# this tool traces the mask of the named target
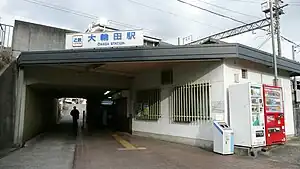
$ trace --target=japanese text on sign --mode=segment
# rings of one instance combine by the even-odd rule
[[[88,48],[107,47],[122,47],[137,46],[141,46],[145,43],[143,43],[144,39],[142,31],[138,30],[139,31],[120,31],[112,32],[96,33],[68,34],[66,36],[66,49]]]

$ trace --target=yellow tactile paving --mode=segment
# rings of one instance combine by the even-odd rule
[[[121,144],[124,148],[120,148],[117,150],[143,150],[147,148],[141,147],[137,147],[133,145],[127,141],[123,139],[123,138],[116,134],[111,135],[114,137],[117,142]]]

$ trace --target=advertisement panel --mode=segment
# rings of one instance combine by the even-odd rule
[[[66,34],[65,50],[66,49],[78,49],[95,48],[99,48],[120,47],[141,46],[143,46],[144,42],[144,39],[142,30],[134,30],[132,31],[115,31],[111,32],[91,33],[74,33]]]

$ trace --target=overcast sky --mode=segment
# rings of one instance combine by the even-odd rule
[[[194,40],[200,37],[204,37],[239,25],[241,24],[186,5],[175,0],[83,0],[38,0],[46,3],[50,3],[56,5],[95,16],[131,25],[137,28],[143,28],[151,35],[162,38],[164,40],[171,43],[177,43],[177,38],[192,35]],[[18,19],[60,27],[83,31],[87,28],[89,23],[95,21],[95,19],[76,15],[42,6],[23,0],[0,0],[0,12],[1,22],[8,24],[13,24],[14,19]],[[183,0],[194,4],[246,22],[256,21],[260,18],[264,18],[264,14],[261,10],[261,4],[264,0]],[[281,18],[281,29],[282,35],[300,44],[300,35],[299,31],[300,23],[300,0],[290,0],[284,2],[292,4],[285,8],[285,13]],[[223,40],[229,42],[237,42],[257,48],[269,37],[264,31],[256,31]],[[291,44],[282,40],[282,45],[283,53],[285,57],[291,58]],[[259,49],[271,52],[271,39]],[[222,9],[209,5],[203,2],[208,2],[219,6],[239,12],[238,13]],[[112,26],[116,26],[122,28],[126,28],[120,25],[113,24]],[[300,60],[300,54],[298,54],[298,60]],[[32,2],[37,0],[28,0]]]

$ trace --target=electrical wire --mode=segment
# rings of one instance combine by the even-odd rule
[[[293,6],[297,7],[300,6],[300,4],[289,3],[289,6]]]
[[[180,0],[176,0],[178,1],[193,7],[197,8],[201,10],[203,10],[216,15],[221,17],[226,18],[239,23],[248,24],[244,22],[229,16],[224,15],[210,10],[203,8],[187,2]],[[297,45],[296,43],[291,40],[290,40],[282,35],[281,34],[281,38],[295,45]],[[271,32],[270,31],[266,29],[261,28],[259,29],[267,32]]]
[[[218,13],[211,10],[206,9],[195,5],[181,0],[176,0],[178,1],[185,4],[199,9],[210,13],[224,18],[240,23],[244,24],[248,24],[245,22],[241,21],[229,16]]]
[[[259,4],[264,3],[261,1],[247,0],[226,0],[229,1],[242,2],[246,3]],[[287,1],[289,2],[285,2],[287,3],[291,6],[300,6],[299,2],[295,1]]]
[[[237,11],[223,7],[212,3],[207,2],[203,0],[196,0],[202,3],[209,4],[207,5],[213,6],[217,8],[229,11],[235,13],[246,16],[255,18],[259,19],[263,19],[257,16],[247,14]]]
[[[95,20],[95,19],[99,19],[98,18],[97,16],[86,13],[79,11],[73,10],[60,6],[51,4],[36,0],[22,0],[24,1],[35,4],[53,9],[58,10],[76,15],[84,17]],[[222,28],[203,22],[198,21],[194,19],[192,19],[188,17],[184,17],[184,16],[161,9],[150,6],[142,3],[131,0],[127,0],[127,1],[149,8],[160,11],[161,12],[167,13],[176,17],[181,17],[199,24],[207,26],[218,30],[222,30]],[[115,21],[115,23],[120,23],[122,22]],[[122,24],[123,26],[127,25],[128,27],[128,24]],[[148,30],[150,29],[146,29],[144,30]],[[136,27],[135,25],[134,27]]]
[[[201,22],[197,20],[181,15],[165,10],[155,7],[139,2],[132,0],[127,0],[127,1],[141,6],[154,10],[159,11],[165,13],[166,13],[175,17],[181,17],[189,20],[199,24],[213,28],[220,30],[222,30],[222,28],[216,26],[203,22]]]
[[[260,49],[270,40],[271,36],[268,36],[266,40],[261,43],[257,48],[258,49]]]
[[[226,0],[228,1],[232,1],[241,2],[252,3],[257,4],[261,2],[250,0]]]
[[[99,17],[95,15],[90,14],[83,12],[74,10],[57,5],[51,4],[52,3],[47,3],[42,1],[34,0],[22,0],[24,1],[38,5],[42,6],[56,10],[57,10],[80,16],[94,20],[100,19],[99,18]],[[128,24],[117,21],[111,20],[109,20],[109,22],[114,24],[123,26],[127,28],[129,28],[142,29],[147,31],[152,32],[152,30],[143,28]]]
[[[46,7],[53,9],[58,10],[76,15],[95,20],[99,18],[98,17],[94,15],[83,12],[70,9],[60,6],[35,0],[22,0],[24,1],[38,5]],[[240,23],[246,24],[245,22],[238,20],[232,17],[227,16],[204,8],[199,7],[195,5],[187,3],[181,0],[177,0],[181,2],[197,8],[211,13]],[[176,17],[184,17],[175,13],[158,8],[147,5],[133,0],[126,0],[128,1],[145,7],[160,11],[161,12],[167,13]],[[215,26],[189,18],[191,21],[204,25],[218,29],[222,29],[219,27]],[[287,38],[283,36],[281,36],[283,39],[295,45],[297,45],[297,44]],[[117,21],[112,21],[119,24],[121,24],[124,26],[129,26],[131,27],[132,25],[122,23]],[[254,2],[256,1],[240,0],[231,0],[231,1],[250,2]]]
[[[22,0],[24,1],[38,5],[46,7],[53,9],[58,10],[69,13],[80,16],[94,20],[99,18],[97,16],[86,13],[79,11],[72,10],[64,7],[48,3],[42,2],[43,1],[31,0]]]

